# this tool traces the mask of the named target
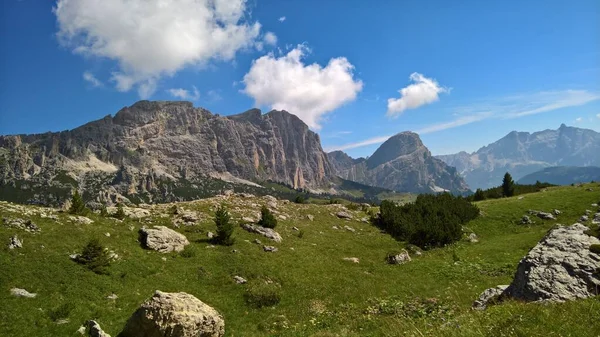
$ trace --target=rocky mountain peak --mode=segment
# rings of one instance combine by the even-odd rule
[[[409,131],[405,131],[397,134],[391,137],[387,140],[374,152],[372,156],[367,159],[367,165],[369,168],[373,168],[402,156],[408,155],[424,147],[424,146],[418,134]]]

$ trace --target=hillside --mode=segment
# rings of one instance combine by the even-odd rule
[[[447,165],[442,161],[432,156],[417,134],[412,132],[402,132],[388,139],[367,159],[363,158],[353,159],[341,151],[335,151],[327,154],[335,172],[342,178],[373,186],[385,188],[400,192],[423,193],[439,192],[444,190],[460,194],[468,192],[469,188],[463,179],[459,176],[454,168]]]
[[[122,221],[93,214],[89,216],[93,223],[88,224],[52,209],[0,202],[0,218],[32,220],[40,229],[38,234],[0,224],[0,264],[4,267],[0,277],[0,336],[71,336],[87,320],[96,319],[107,333],[116,336],[136,308],[157,290],[190,293],[218,310],[224,316],[226,336],[500,336],[562,335],[567,336],[596,336],[600,328],[597,315],[600,303],[597,298],[557,304],[527,304],[511,301],[480,311],[471,310],[472,301],[486,288],[509,283],[521,258],[557,223],[572,224],[600,198],[600,184],[590,184],[579,187],[563,186],[519,197],[477,202],[482,215],[465,226],[466,233],[475,232],[480,242],[472,243],[465,240],[450,246],[425,252],[404,265],[385,264],[386,254],[405,246],[362,220],[367,214],[360,210],[346,210],[354,220],[340,219],[334,215],[344,207],[340,205],[295,204],[264,197],[230,194],[176,205],[183,210],[174,216],[171,204],[151,205],[125,210],[139,219],[130,217]],[[280,251],[267,254],[254,240],[269,244],[269,239],[236,228],[234,246],[212,246],[207,239],[207,231],[216,231],[212,219],[216,205],[227,204],[235,221],[244,216],[257,217],[260,206],[270,202],[280,220],[276,229],[283,237],[282,243],[272,243]],[[138,242],[138,228],[163,224],[183,234],[189,239],[192,253],[184,254],[171,253],[165,254],[143,249]],[[119,257],[110,268],[111,275],[98,275],[71,261],[69,255],[79,251],[93,236]],[[273,307],[255,308],[245,303],[244,296],[252,281],[268,280],[280,289],[281,302]],[[530,209],[550,210],[556,208],[562,211],[557,221],[539,221],[529,226],[518,225],[519,219]],[[23,288],[38,294],[35,298],[13,297],[8,290],[14,287]],[[23,240],[23,248],[9,250],[5,245],[15,233]],[[193,214],[198,220],[194,226],[181,225],[182,214]],[[235,284],[234,275],[246,278],[250,284]],[[356,257],[360,262],[343,261],[345,257]],[[68,319],[57,324],[50,317]]]
[[[502,180],[503,175],[508,171],[516,180],[547,167],[558,166],[600,166],[600,133],[587,129],[566,126],[562,124],[557,130],[547,130],[531,133],[513,131],[501,139],[470,154],[463,151],[456,154],[435,156],[447,164],[456,168],[472,190],[479,188],[486,189],[498,185]]]
[[[542,182],[546,182],[557,185],[567,185],[577,183],[596,181],[600,181],[600,167],[576,167],[563,166],[559,167],[551,167],[529,174],[518,180],[518,184],[534,184],[538,181]]]

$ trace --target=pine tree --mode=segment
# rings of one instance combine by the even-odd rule
[[[87,209],[80,194],[79,194],[78,190],[75,190],[72,197],[71,202],[71,206],[68,213],[78,215],[83,215],[87,214]]]
[[[121,219],[121,220],[125,218],[126,216],[126,215],[123,208],[122,204],[118,203],[120,204],[117,204],[117,210],[113,216],[114,218]]]
[[[269,209],[265,206],[264,205],[261,209],[261,218],[258,223],[258,225],[259,225],[266,228],[275,228],[277,224],[277,220],[276,219]]]
[[[479,188],[478,188],[473,196],[473,200],[476,201],[486,200],[485,199],[485,195],[483,191]]]
[[[218,244],[229,246],[234,244],[234,240],[232,236],[234,229],[234,225],[230,220],[230,216],[228,212],[224,206],[220,206],[216,211],[214,221],[217,227],[215,241]]]
[[[90,240],[86,246],[83,249],[81,253],[77,258],[77,262],[84,265],[89,269],[98,274],[109,274],[107,269],[110,265],[110,258],[107,251],[103,247],[98,239],[95,238]]]
[[[503,196],[506,197],[510,197],[514,195],[514,182],[511,176],[507,171],[503,179],[502,188]]]

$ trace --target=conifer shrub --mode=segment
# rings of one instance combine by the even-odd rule
[[[126,215],[123,208],[122,204],[118,203],[120,204],[117,204],[117,210],[112,216],[117,219],[123,220],[126,216]]]
[[[81,196],[78,191],[79,190],[75,190],[72,196],[71,203],[71,207],[70,205],[69,212],[70,214],[79,215],[87,215],[89,211],[85,205]]]
[[[264,205],[261,209],[261,218],[258,222],[258,226],[259,225],[266,228],[271,228],[271,229],[275,228],[277,224],[277,220],[269,209],[265,206]]]
[[[390,201],[382,201],[380,208],[380,213],[371,219],[374,224],[397,239],[406,241],[423,249],[427,249],[443,246],[460,240],[462,236],[462,225],[478,216],[480,210],[464,198],[454,196],[448,193],[434,195],[419,195],[414,203],[410,203],[400,206]]]
[[[230,219],[230,214],[224,206],[220,206],[215,213],[214,221],[217,228],[215,237],[214,242],[221,245],[229,246],[233,245],[234,241],[232,235],[234,230],[234,226]]]
[[[97,238],[92,238],[83,249],[75,261],[85,266],[90,270],[97,274],[109,274],[108,269],[110,265],[110,258],[108,253]]]
[[[304,204],[306,201],[304,196],[302,195],[297,195],[295,199],[294,200],[295,203],[300,204]]]

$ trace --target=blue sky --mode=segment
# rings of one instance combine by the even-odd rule
[[[473,151],[515,130],[532,131],[558,128],[561,123],[600,131],[600,2],[593,0],[557,1],[385,1],[329,0],[325,1],[157,0],[61,0],[57,1],[5,0],[1,4],[0,75],[0,134],[33,133],[70,129],[118,111],[140,99],[164,100],[185,99],[222,115],[236,114],[258,105],[265,112],[272,108],[285,109],[297,115],[319,133],[325,150],[343,149],[354,157],[370,155],[386,137],[405,130],[417,131],[434,154]]]

